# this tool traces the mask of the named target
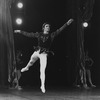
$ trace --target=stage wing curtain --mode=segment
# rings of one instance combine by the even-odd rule
[[[11,5],[12,1],[13,0],[0,0],[0,86],[8,86],[8,83],[12,81],[14,78],[14,72],[12,71],[15,71],[16,62],[15,60],[14,45],[14,40],[13,33],[12,24],[10,10]]]

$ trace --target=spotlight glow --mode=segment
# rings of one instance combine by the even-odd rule
[[[22,7],[23,9],[23,3],[22,2],[18,2],[17,7],[21,9]]]
[[[17,24],[20,25],[21,25],[23,21],[22,20],[21,18],[17,18],[16,21]]]
[[[88,27],[88,23],[86,22],[84,22],[83,25],[83,27]]]

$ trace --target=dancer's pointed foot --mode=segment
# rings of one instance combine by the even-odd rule
[[[45,86],[41,86],[40,88],[43,94],[44,93],[46,92],[46,91],[44,87]]]
[[[18,85],[15,87],[15,89],[22,90],[22,87]]]
[[[16,89],[21,90],[22,90],[22,87],[21,86],[17,86],[19,87]]]
[[[27,67],[23,68],[22,67],[21,72],[29,71],[28,70],[30,69]]]
[[[92,84],[91,83],[91,87],[95,88],[97,86]]]
[[[80,88],[82,86],[80,85],[79,86],[78,84],[74,86]]]
[[[85,89],[89,89],[90,88],[86,85],[88,84],[84,84],[83,86]]]

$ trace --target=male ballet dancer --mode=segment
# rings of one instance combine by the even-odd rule
[[[38,33],[40,32],[32,33],[34,32],[30,33],[24,31],[18,30],[13,31],[16,33],[20,33],[26,36],[31,37],[36,37],[38,40],[38,45],[39,46],[35,47],[35,51],[32,55],[30,59],[30,60],[26,66],[27,67],[22,68],[21,72],[23,72],[29,70],[29,67],[33,65],[37,60],[39,57],[40,61],[40,72],[41,86],[40,88],[43,93],[45,93],[46,89],[45,91],[45,71],[47,63],[47,59],[48,53],[51,51],[49,51],[51,43],[53,42],[54,37],[58,35],[65,27],[66,29],[66,26],[70,25],[73,21],[73,19],[68,20],[61,28],[60,28],[55,31],[56,32],[49,33],[50,31],[50,24],[48,23],[44,23],[42,27],[43,32]]]

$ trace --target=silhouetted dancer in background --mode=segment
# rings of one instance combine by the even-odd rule
[[[90,85],[90,87],[95,87],[97,86],[93,85],[91,77],[91,69],[94,62],[93,61],[88,55],[88,52],[86,52],[85,59],[85,65],[86,75],[87,77],[86,82],[88,78],[88,81]]]
[[[84,88],[88,89],[86,81],[86,71],[84,66],[83,63],[79,62],[78,61],[77,66],[76,79],[74,85],[79,88],[85,87]]]
[[[16,87],[19,91],[20,90],[22,89],[20,85],[19,86],[19,81],[21,77],[21,73],[22,65],[23,63],[21,59],[22,55],[21,51],[19,50],[17,50],[16,55],[16,70],[17,68],[16,73],[17,77],[16,75],[16,81],[15,79],[16,83],[15,81],[16,84],[15,89]]]
[[[97,86],[93,85],[91,77],[91,69],[94,62],[93,61],[88,55],[88,53],[87,51],[85,57],[84,62],[84,66],[83,66],[82,62],[80,66],[82,67],[78,69],[79,71],[79,76],[77,73],[77,76],[75,84],[77,87],[81,87],[82,89],[82,87],[86,89],[89,89],[89,86],[90,84],[90,87],[95,87]],[[87,84],[89,83],[89,85]]]
[[[86,74],[85,63],[85,59],[82,59],[82,52],[80,52],[80,59],[77,63],[76,75],[76,79],[74,85],[77,87],[82,88],[82,87],[86,89],[88,89],[87,83],[86,80]],[[83,51],[81,49],[80,47],[80,51]]]
[[[27,67],[22,68],[21,72],[23,72],[29,70],[29,67],[33,65],[37,60],[39,57],[40,61],[40,75],[41,83],[41,87],[40,87],[42,92],[45,93],[45,71],[47,63],[47,57],[49,52],[53,52],[51,51],[49,51],[51,44],[53,41],[54,37],[58,35],[60,32],[61,34],[61,31],[73,22],[73,19],[69,19],[71,20],[67,20],[69,21],[67,22],[60,28],[55,31],[56,32],[49,33],[50,31],[50,24],[48,23],[44,23],[42,27],[43,32],[37,33],[39,32],[33,33],[34,32],[30,33],[23,31],[19,30],[15,30],[15,33],[19,33],[29,37],[34,37],[32,38],[36,37],[38,40],[38,45],[39,46],[35,47],[35,51],[32,55],[30,59],[30,60],[26,66]]]

